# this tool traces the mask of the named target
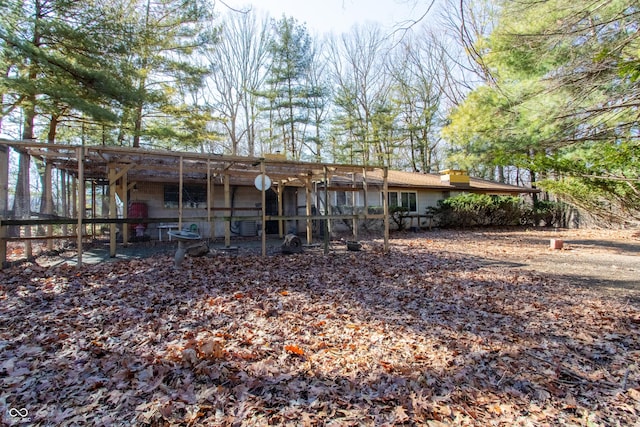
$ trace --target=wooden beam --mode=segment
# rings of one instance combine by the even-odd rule
[[[116,170],[115,180],[117,180],[121,178],[131,170],[136,165],[132,164],[110,164],[107,166],[111,169],[112,169]],[[118,170],[119,165],[121,169]]]

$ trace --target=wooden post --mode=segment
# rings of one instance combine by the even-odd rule
[[[1,224],[1,218],[0,221],[0,270],[4,268],[4,264],[6,263],[7,259],[7,244],[5,238],[6,240],[7,234],[7,228],[8,227],[3,224]]]
[[[209,158],[207,161],[207,221],[209,225],[209,238],[211,239],[215,238],[215,223],[212,219],[213,195],[213,187],[211,171],[211,162]]]
[[[179,213],[178,230],[182,230],[183,207],[183,156],[180,156],[179,161]]]
[[[385,253],[389,251],[389,216],[388,193],[388,167],[384,167],[383,174],[383,204],[384,226],[384,251]]]
[[[231,239],[231,220],[230,222],[231,210],[230,179],[228,174],[229,173],[225,172],[223,177],[224,181],[224,194],[226,218],[225,221],[225,247],[230,247]]]
[[[123,207],[123,218],[127,220],[128,216],[129,200],[128,195],[129,191],[128,186],[128,174],[126,171],[122,176],[121,188]],[[123,242],[123,246],[127,247],[129,243],[129,236],[130,224],[126,223],[123,223],[122,230]]]
[[[96,195],[96,182],[92,180],[91,183],[91,218],[96,218],[96,210],[97,206]],[[95,239],[96,233],[96,226],[97,226],[94,222],[91,226],[91,233],[94,239]]]
[[[9,163],[9,148],[4,145],[0,145],[0,217],[4,218],[7,216],[8,206],[8,185]]]
[[[312,219],[311,221],[312,210],[311,206],[312,188],[311,178],[310,177],[305,180],[306,214],[307,218],[306,221],[306,228],[307,244],[311,245],[312,241]]]
[[[328,189],[329,185],[328,178],[328,167],[324,166],[324,204],[325,210],[324,214],[325,218],[323,226],[324,242],[324,254],[327,255],[329,251],[329,212]]]
[[[8,205],[8,178],[9,164],[8,160],[9,156],[9,151],[8,146],[0,145],[0,219],[7,217]],[[7,234],[7,226],[0,224],[0,270],[6,261],[7,248],[7,244],[5,239]]]
[[[77,178],[70,176],[71,182],[71,203],[70,205],[72,213],[72,217],[78,218],[78,208],[77,197],[78,193],[77,188]],[[80,232],[77,229],[77,223],[74,227],[76,235]],[[80,163],[79,159],[78,157],[78,162]]]
[[[351,194],[352,202],[352,212],[354,216],[352,222],[352,226],[353,230],[352,232],[353,236],[353,240],[358,241],[358,222],[359,222],[357,214],[356,197],[356,185],[357,183],[356,178],[356,174],[354,171],[352,178],[352,190]]]
[[[262,237],[261,235],[262,241],[262,257],[266,257],[266,188],[265,190],[266,184],[265,180],[266,174],[266,170],[264,161],[261,161],[261,178],[262,182],[261,189],[262,218]]]
[[[59,170],[60,192],[60,197],[62,201],[62,216],[67,217],[69,212],[68,197],[67,193],[68,193],[67,179],[66,174],[63,170]],[[67,224],[62,224],[62,234],[66,235],[69,233]]]
[[[78,268],[82,267],[83,243],[83,220],[85,212],[86,202],[85,198],[86,196],[85,192],[84,171],[84,147],[80,147],[76,149],[77,151],[78,170],[77,201],[78,205],[77,208],[78,212],[77,221],[77,266]]]
[[[109,219],[117,219],[117,214],[116,197],[117,193],[116,189],[117,185],[117,174],[115,169],[113,165],[108,165],[109,185]],[[116,224],[112,222],[109,226],[110,234],[110,257],[115,257],[116,255],[117,238],[116,229]]]
[[[364,213],[364,217],[365,221],[367,220],[369,212],[368,205],[368,195],[367,174],[367,169],[363,167],[363,195]]]
[[[278,181],[277,192],[278,214],[281,218],[283,215],[283,202],[284,190],[283,181]],[[281,219],[278,220],[279,232],[279,237],[282,238],[284,237],[284,221]]]
[[[50,162],[46,160],[45,167],[45,190],[45,200],[44,213],[50,216],[53,214],[53,208],[52,185],[52,166]],[[46,237],[53,237],[53,225],[49,223],[46,227]],[[53,239],[49,238],[46,243],[48,252],[53,250]]]

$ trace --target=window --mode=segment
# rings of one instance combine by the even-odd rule
[[[335,205],[338,206],[354,206],[354,192],[348,191],[350,192],[344,191],[336,191],[336,201]]]
[[[417,212],[417,192],[388,192],[388,202],[390,208],[396,206],[407,208],[409,212]]]
[[[201,185],[195,184],[193,185],[183,185],[182,197],[183,207],[186,208],[205,208],[207,202],[206,185]],[[179,185],[164,185],[164,208],[179,208]]]

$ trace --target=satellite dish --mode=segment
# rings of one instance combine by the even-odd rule
[[[271,179],[265,174],[261,174],[256,177],[254,183],[256,188],[261,191],[263,190],[262,186],[263,184],[263,179],[264,177],[264,191],[268,190],[271,186]]]

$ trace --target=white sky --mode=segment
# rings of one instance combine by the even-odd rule
[[[272,18],[278,19],[284,14],[306,24],[310,33],[324,34],[330,32],[338,33],[348,32],[354,24],[364,24],[368,22],[377,22],[389,29],[404,22],[417,19],[424,14],[431,0],[220,0],[229,6],[238,9],[252,5],[255,10],[268,12]],[[223,10],[224,6],[220,3],[217,10]]]

